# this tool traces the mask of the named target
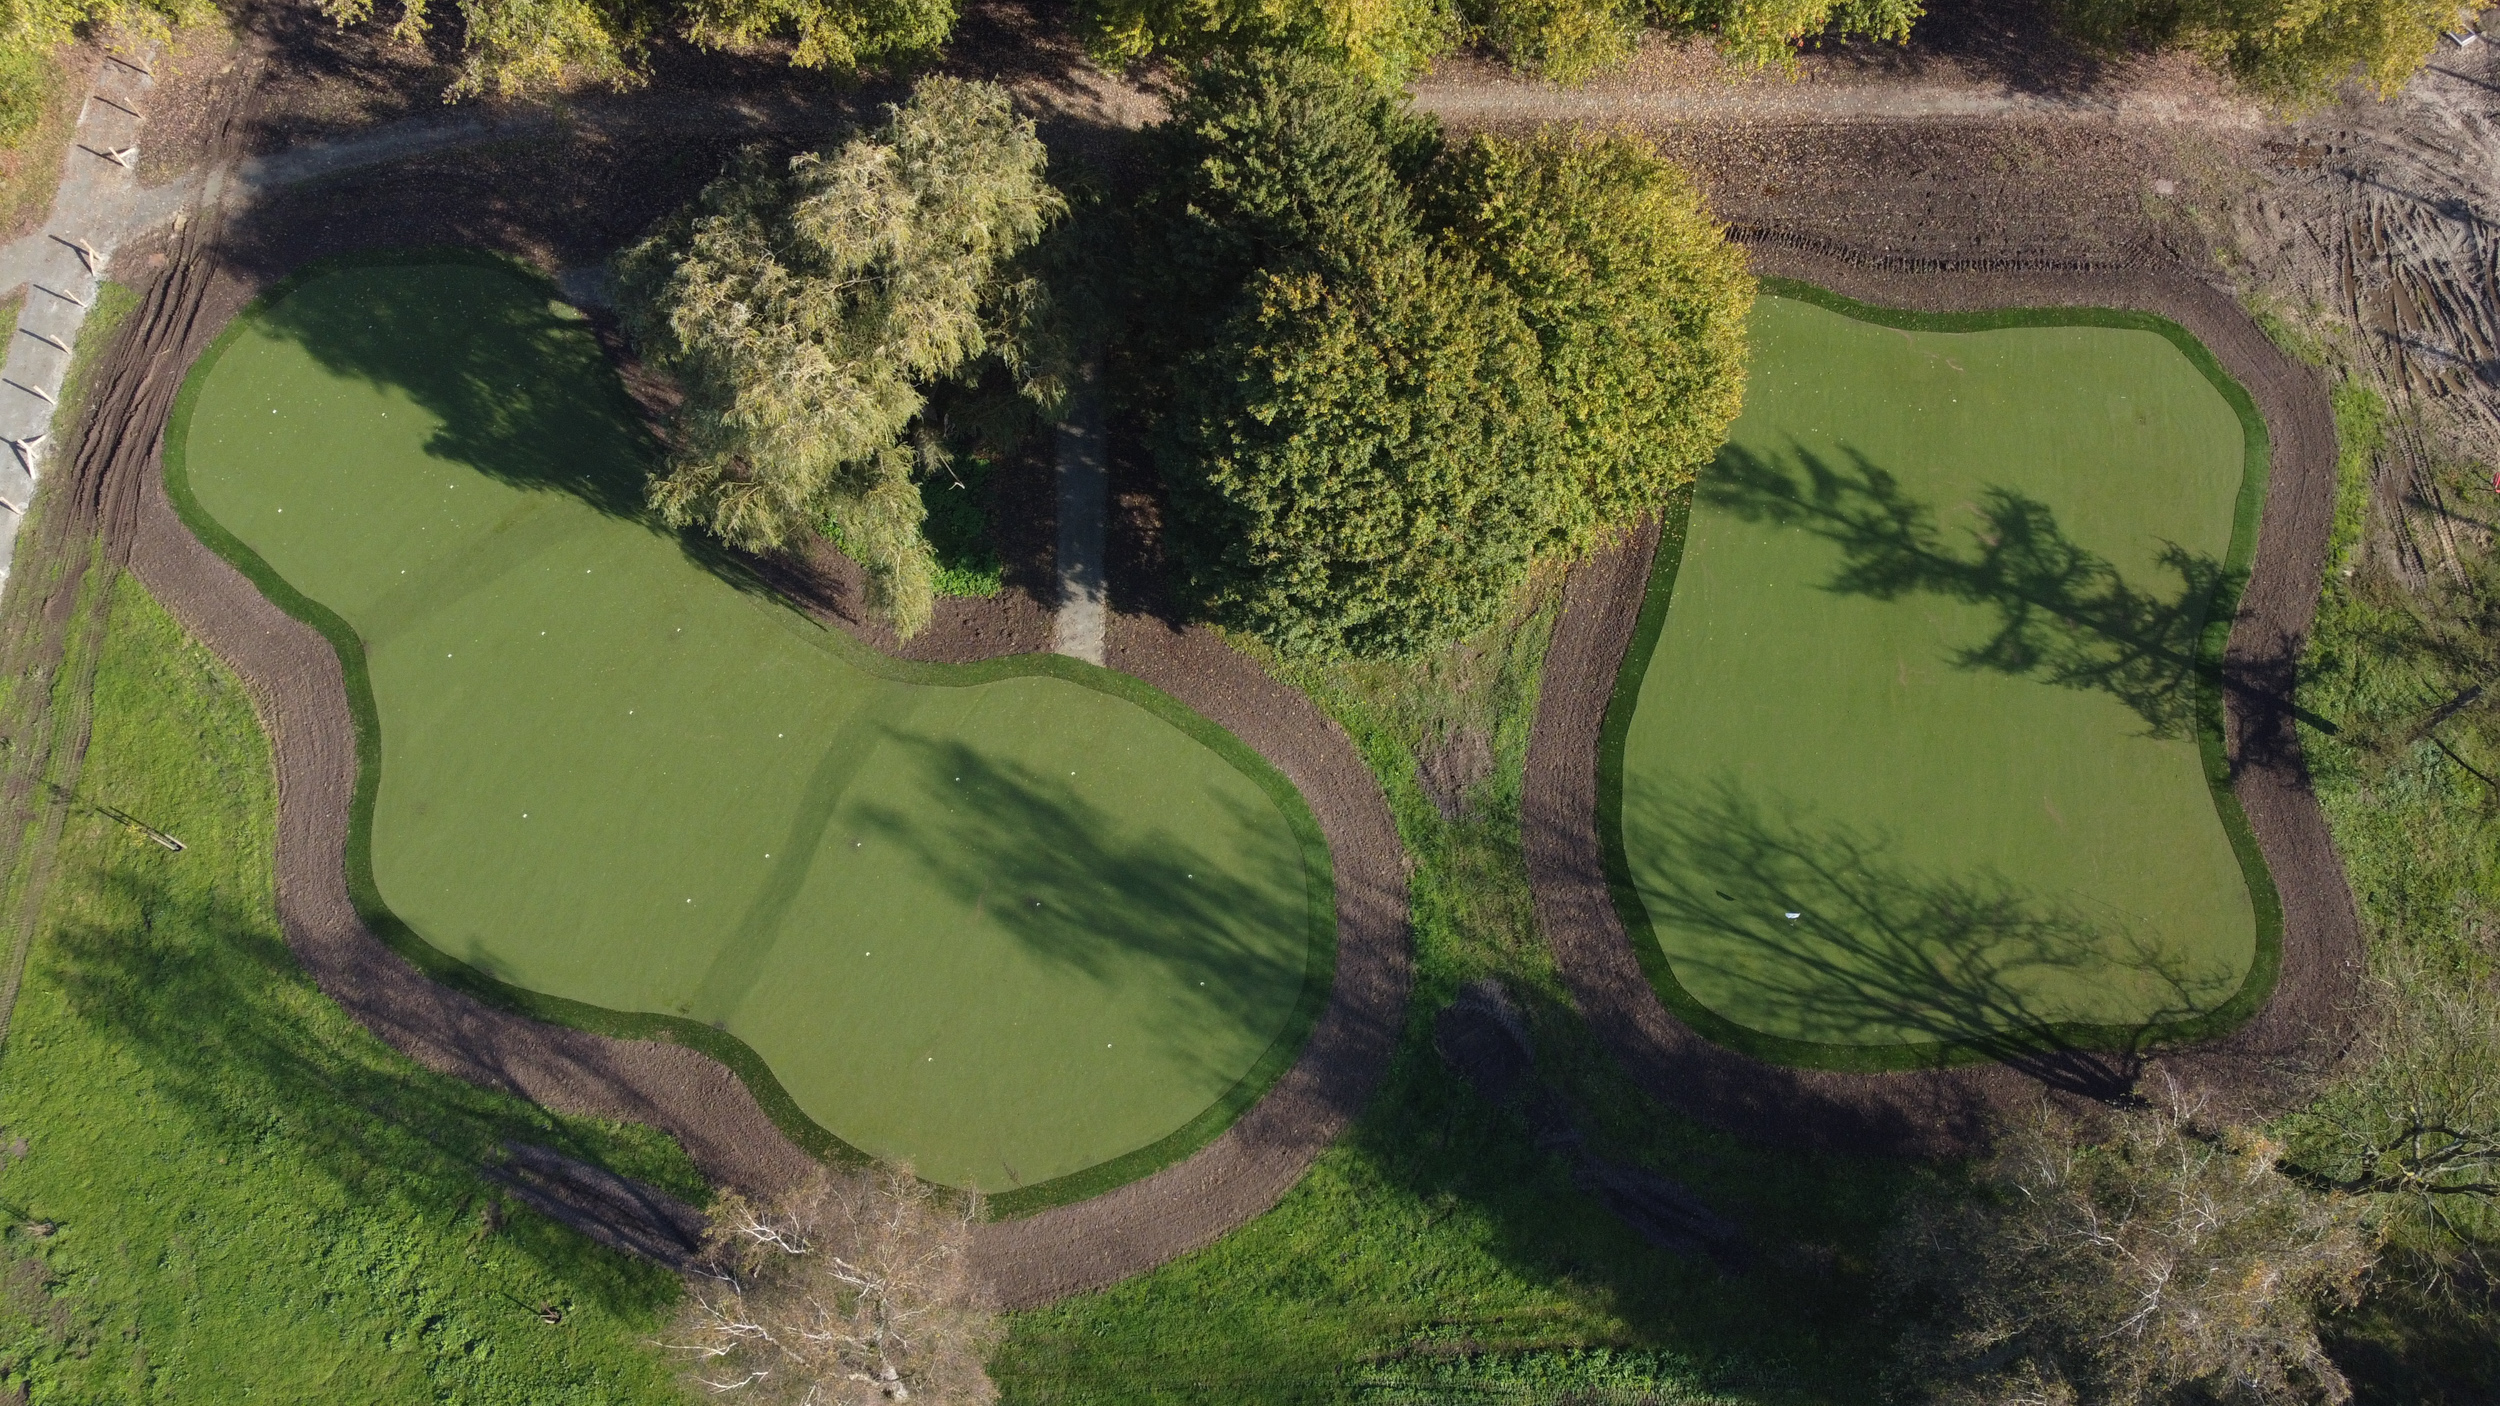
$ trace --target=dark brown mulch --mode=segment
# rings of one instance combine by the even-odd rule
[[[1879,268],[1828,253],[1757,246],[1755,266],[1875,303],[1940,311],[2013,306],[2083,305],[2142,309],[2172,318],[2198,337],[2254,397],[2269,424],[2274,460],[2256,559],[2226,656],[2226,742],[2235,788],[2284,901],[2283,968],[2270,1001],[2250,1023],[2224,1040],[2147,1059],[2088,1055],[1933,1072],[1854,1074],[1793,1070],[1715,1046],[1665,1010],[1637,964],[1607,888],[1596,825],[1597,746],[1608,701],[1641,604],[1656,540],[1655,527],[1574,570],[1549,658],[1529,755],[1524,842],[1540,924],[1584,1015],[1652,1097],[1705,1120],[1771,1143],[1907,1155],[1957,1155],[1985,1146],[1992,1130],[2045,1097],[2081,1105],[2168,1075],[2218,1117],[2250,1117],[2300,1098],[2349,1044],[2363,950],[2358,919],[2302,761],[2290,701],[2295,669],[2315,608],[2334,496],[2335,446],[2325,387],[2318,375],[2287,360],[2228,298],[2180,268],[2046,272],[2007,266],[1950,273]]]

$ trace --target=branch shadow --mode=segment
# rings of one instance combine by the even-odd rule
[[[883,745],[906,755],[913,795],[863,806],[856,817],[862,834],[909,848],[956,894],[997,917],[1020,943],[1052,965],[1108,982],[1141,957],[1172,990],[1207,993],[1204,1000],[1171,1002],[1157,1033],[1165,1056],[1203,1075],[1240,1075],[1205,1063],[1210,1022],[1250,1023],[1267,1013],[1281,1019],[1301,992],[1307,961],[1307,882],[1299,846],[1288,845],[1248,859],[1214,853],[1159,826],[1141,835],[1135,822],[1082,795],[1066,780],[952,741],[888,731]],[[1276,819],[1228,799],[1221,801],[1228,821],[1245,829]],[[1280,1005],[1242,1004],[1232,992],[1287,992]],[[1290,944],[1272,940],[1280,924],[1294,935]]]
[[[1731,446],[1699,483],[1701,502],[1749,521],[1805,530],[1840,547],[1843,563],[1823,589],[1887,602],[1922,593],[1990,608],[1998,615],[1992,635],[1952,656],[1957,667],[2035,679],[2052,686],[2108,693],[2135,712],[2155,738],[2192,737],[2196,723],[2194,683],[2201,671],[2200,641],[2218,602],[2235,597],[2246,576],[2209,557],[2165,542],[2158,559],[2177,587],[2147,588],[2128,582],[2110,562],[2067,536],[2050,505],[2010,488],[1990,485],[1980,495],[1968,546],[1951,540],[1930,505],[1905,494],[1895,476],[1852,448],[1845,467],[1802,447],[1782,459]]]
[[[2196,992],[2231,989],[2226,973],[2206,973],[2121,917],[2035,894],[1986,869],[1960,875],[1922,872],[1901,859],[1891,839],[1818,818],[1790,798],[1759,799],[1723,775],[1696,796],[1627,796],[1627,828],[1674,857],[1673,867],[1640,890],[1653,925],[1683,933],[1670,947],[1679,968],[1742,983],[1771,1007],[1805,1013],[1807,1029],[1883,1034],[1887,1043],[1933,1043],[1971,1050],[2057,1090],[2111,1103],[2130,1103],[2146,1057],[2141,1033],[2104,1052],[2073,1049],[2073,1016],[2044,1006],[2041,991],[2126,971],[2142,981],[2153,1000],[2134,1025],[2140,1032],[2202,1013]]]

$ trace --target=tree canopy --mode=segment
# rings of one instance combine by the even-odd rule
[[[517,96],[580,81],[627,87],[639,79],[654,29],[668,24],[699,44],[725,47],[773,37],[789,41],[794,66],[842,70],[933,53],[949,37],[956,14],[953,0],[679,0],[671,10],[631,0],[456,0],[463,42],[461,72],[447,96]],[[411,42],[425,39],[438,19],[427,0],[403,0],[393,36]],[[315,0],[324,14],[342,26],[372,18],[376,0]]]
[[[637,342],[683,389],[667,466],[652,482],[651,499],[671,523],[698,525],[743,550],[770,551],[812,528],[831,528],[869,573],[870,603],[907,636],[929,617],[931,563],[913,469],[939,452],[919,420],[931,383],[973,370],[988,356],[1019,366],[1022,349],[1009,320],[1029,290],[1010,261],[1037,241],[1063,204],[1044,178],[1046,155],[1033,129],[996,86],[938,77],[923,79],[879,129],[781,163],[753,150],[618,261],[621,309]]]
[[[2330,97],[2345,81],[2357,79],[2384,96],[2393,96],[2429,59],[2443,30],[2470,25],[2470,10],[2453,0],[2068,0],[2075,23],[2086,36],[2106,41],[2137,40],[2185,46],[2264,98],[2304,106]]]
[[[1298,654],[1381,657],[1420,653],[1477,628],[1501,607],[1538,550],[1576,550],[1602,531],[1651,513],[1715,451],[1742,395],[1742,326],[1753,283],[1684,176],[1637,139],[1480,141],[1449,153],[1433,127],[1342,69],[1304,51],[1254,50],[1204,60],[1152,144],[1163,174],[1145,204],[1134,368],[1174,510],[1169,540],[1187,590],[1212,617]]]
[[[1480,136],[1453,153],[1434,181],[1434,217],[1448,241],[1473,252],[1509,293],[1537,337],[1560,423],[1553,451],[1567,482],[1544,525],[1549,546],[1577,551],[1600,529],[1654,513],[1716,453],[1741,405],[1751,284],[1742,249],[1722,238],[1691,179],[1640,138],[1619,134],[1589,139],[1552,134],[1524,143]]]

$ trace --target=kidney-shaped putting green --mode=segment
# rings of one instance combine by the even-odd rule
[[[2218,383],[2162,328],[2074,315],[1973,332],[1882,325],[1798,298],[1766,296],[1756,308],[1748,403],[1727,448],[1698,484],[1679,565],[1666,553],[1632,657],[1638,688],[1611,731],[1620,786],[1619,860],[1636,896],[1624,905],[1660,993],[1714,1037],[1776,1058],[1857,1067],[2207,1028],[2252,999],[2266,974],[2258,904],[2229,829],[2237,814],[2209,785],[2199,745],[2214,697],[2205,652],[2235,596],[2234,525],[2262,472],[2262,444]]]
[[[1176,704],[1100,674],[901,667],[811,623],[635,511],[648,453],[588,329],[529,282],[493,267],[459,264],[348,268],[315,276],[241,322],[194,376],[172,474],[201,528],[280,596],[363,648],[380,761],[370,804],[370,877],[380,902],[426,943],[512,986],[614,1011],[683,1016],[744,1040],[808,1117],[863,1151],[912,1159],[925,1177],[994,1191],[1058,1178],[1159,1143],[1233,1095],[1307,1025],[1304,986],[1333,941],[1325,853],[1301,803],[1270,768]]]

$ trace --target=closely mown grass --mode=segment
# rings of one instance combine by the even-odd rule
[[[1888,1163],[1766,1152],[1664,1112],[1635,1089],[1571,1009],[1549,953],[1535,933],[1518,837],[1522,768],[1546,642],[1560,604],[1558,575],[1536,580],[1502,626],[1420,664],[1317,667],[1268,661],[1343,725],[1387,791],[1410,856],[1417,982],[1401,1048],[1369,1110],[1275,1210],[1205,1250],[1124,1286],[1016,1317],[992,1368],[1008,1402],[1836,1401],[1869,1399],[1885,1339],[1873,1322],[1872,1248],[1910,1174]],[[1530,1019],[1542,1080],[1569,1101],[1599,1156],[1642,1163],[1687,1183],[1750,1231],[1761,1260],[1740,1278],[1648,1247],[1573,1183],[1560,1156],[1536,1151],[1519,1107],[1490,1108],[1431,1049],[1431,1020],[1464,984],[1487,976],[1501,980]],[[1421,759],[1478,757],[1462,808],[1446,818],[1418,776]]]
[[[2363,922],[2373,969],[2395,1000],[2412,999],[2427,983],[2486,1002],[2500,1000],[2500,796],[2469,768],[2500,770],[2500,711],[2469,706],[2425,727],[2441,702],[2487,680],[2482,652],[2460,644],[2457,624],[2500,579],[2490,531],[2456,523],[2465,558],[2418,588],[2402,584],[2388,566],[2392,555],[2364,545],[2393,526],[2374,517],[2370,482],[2391,414],[2375,389],[2347,381],[2333,396],[2341,445],[2337,509],[2325,586],[2299,698],[2307,712],[2347,725],[2336,733],[2304,728],[2303,749]],[[2364,1401],[2439,1406],[2500,1400],[2500,1292],[2475,1262],[2500,1265],[2500,1219],[2457,1197],[2446,1210],[2465,1243],[2400,1220],[2366,1301],[2330,1324],[2329,1345]],[[2442,471],[2452,502],[2491,519],[2485,468],[2457,465]]]
[[[94,732],[48,907],[0,1064],[0,1390],[61,1403],[268,1401],[607,1403],[678,1400],[669,1365],[647,1342],[679,1292],[666,1272],[613,1254],[497,1197],[474,1171],[507,1138],[543,1143],[697,1197],[702,1184],[676,1146],[650,1130],[555,1118],[529,1104],[424,1071],[380,1044],[320,993],[282,943],[274,920],[271,857],[274,793],[268,750],[238,683],[127,577],[117,586],[95,691]],[[181,839],[173,854],[100,812],[108,804]]]

